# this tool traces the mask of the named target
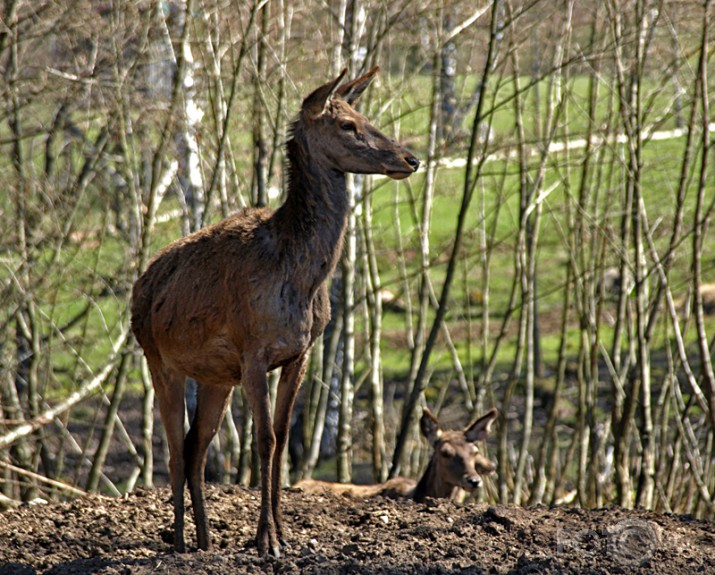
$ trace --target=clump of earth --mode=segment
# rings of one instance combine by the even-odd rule
[[[0,575],[141,575],[150,574],[223,575],[242,573],[267,574],[568,574],[580,575],[643,574],[715,574],[715,522],[690,517],[616,508],[589,510],[567,507],[534,507],[476,504],[461,506],[445,500],[428,500],[425,504],[382,498],[363,500],[329,494],[307,494],[287,489],[283,499],[284,522],[289,545],[280,559],[259,556],[253,543],[260,502],[260,492],[235,486],[207,486],[207,503],[214,546],[210,552],[195,551],[195,529],[187,509],[187,554],[172,552],[172,511],[169,489],[141,490],[123,498],[85,497],[66,502],[19,507],[0,514]]]

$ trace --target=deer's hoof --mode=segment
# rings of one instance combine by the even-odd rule
[[[277,559],[281,559],[281,553],[279,544],[271,545],[262,544],[259,542],[257,542],[258,552],[261,557],[267,556],[271,556]]]
[[[290,551],[291,547],[289,543],[285,539],[281,522],[277,521],[275,522],[276,530],[276,535],[279,546],[279,548],[286,552]]]
[[[269,554],[276,558],[281,558],[280,546],[274,530],[271,526],[260,526],[256,539],[256,543],[258,550],[260,556],[264,556]]]

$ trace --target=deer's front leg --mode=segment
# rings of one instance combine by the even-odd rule
[[[244,370],[243,383],[253,415],[256,430],[257,446],[260,458],[261,470],[261,507],[256,539],[259,554],[263,555],[270,551],[276,557],[280,557],[280,549],[272,513],[272,470],[276,441],[271,421],[270,404],[265,365],[254,365]]]
[[[276,403],[274,413],[274,431],[276,439],[276,449],[273,460],[272,477],[272,512],[277,534],[281,545],[287,545],[285,540],[282,522],[281,502],[282,472],[282,458],[288,437],[293,406],[302,382],[308,363],[308,352],[293,363],[283,367],[276,394]]]

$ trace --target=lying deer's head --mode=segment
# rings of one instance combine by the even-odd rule
[[[456,487],[461,488],[468,492],[472,492],[481,486],[481,476],[489,474],[495,470],[495,464],[481,454],[476,443],[485,439],[490,434],[491,426],[497,415],[497,409],[492,409],[463,430],[442,430],[438,419],[431,413],[429,409],[425,408],[420,423],[421,431],[434,448],[434,452],[431,465],[435,466],[435,479],[442,485],[451,489]]]
[[[412,154],[371,125],[367,119],[352,108],[380,68],[376,67],[359,78],[339,85],[345,75],[346,69],[335,79],[319,87],[306,97],[303,101],[299,123],[314,158],[324,158],[328,168],[341,172],[373,174],[383,174],[395,179],[403,179],[415,172],[421,163]]]

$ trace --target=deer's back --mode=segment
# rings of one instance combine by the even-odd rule
[[[251,346],[267,346],[270,364],[280,364],[306,348],[324,327],[327,298],[321,289],[312,301],[305,301],[293,289],[291,263],[278,247],[271,220],[272,211],[266,209],[246,209],[225,220],[175,241],[159,252],[133,287],[132,330],[148,357],[154,356],[183,372],[202,381],[236,379],[242,353]]]
[[[255,242],[257,231],[262,227],[270,214],[262,210],[244,210],[224,220],[176,240],[159,251],[134,285],[132,301],[132,330],[138,338],[147,336],[151,320],[168,305],[187,310],[193,306],[202,307],[203,302],[211,305],[210,298],[221,297],[226,278],[234,271],[236,266],[252,266],[251,244]]]
[[[348,483],[336,483],[312,479],[303,479],[294,485],[295,488],[307,493],[316,494],[330,492],[334,494],[366,499],[378,496],[388,497],[393,499],[408,498],[412,498],[417,482],[409,478],[397,477],[382,483],[365,485]]]

